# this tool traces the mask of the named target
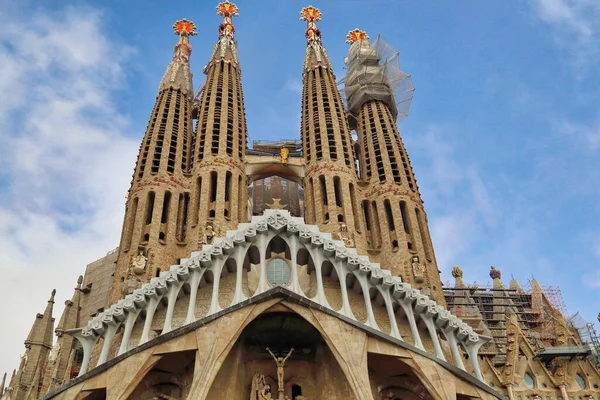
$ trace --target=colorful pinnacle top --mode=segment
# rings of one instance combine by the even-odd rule
[[[315,22],[321,21],[322,14],[321,14],[320,10],[312,6],[304,7],[300,12],[301,16],[300,21],[307,21],[307,29],[305,35],[307,39],[308,43],[312,45],[321,43],[321,34]]]
[[[194,23],[184,18],[183,19],[178,21],[173,25],[174,32],[176,35],[183,36],[181,35],[193,36],[197,35],[196,26]]]
[[[356,28],[348,33],[346,37],[346,43],[351,44],[352,44],[360,40],[366,40],[370,39],[366,32]]]
[[[217,10],[217,15],[228,17],[239,16],[238,12],[238,8],[235,4],[231,3],[227,0],[226,1],[218,4],[216,8]]]
[[[219,38],[226,37],[233,41],[235,29],[232,21],[232,17],[239,16],[238,11],[238,7],[234,4],[226,0],[225,2],[219,3],[217,7],[216,7],[218,15],[223,16],[223,20],[219,27]]]
[[[316,8],[312,6],[308,6],[308,7],[303,8],[300,13],[301,15],[301,21],[313,22],[317,22],[321,21],[322,14],[319,9]]]

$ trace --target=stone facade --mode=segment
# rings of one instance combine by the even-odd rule
[[[346,110],[317,25],[321,18],[320,10],[308,6],[300,13],[308,25],[304,63],[301,130],[302,152],[291,157],[286,143],[278,156],[247,149],[247,132],[239,63],[232,19],[238,8],[227,0],[216,7],[222,18],[218,40],[205,70],[206,85],[194,96],[189,61],[194,24],[184,19],[173,25],[179,40],[165,74],[140,149],[127,202],[119,249],[89,265],[79,280],[56,329],[57,341],[52,344],[54,291],[43,314],[36,316],[21,364],[0,394],[1,400],[44,399],[332,399],[551,399],[600,398],[600,375],[578,337],[537,288],[534,294],[557,324],[550,342],[536,342],[531,327],[518,320],[519,308],[502,287],[499,270],[492,270],[495,288],[490,310],[481,311],[462,279],[462,271],[455,267],[456,288],[442,288],[423,203],[396,121],[396,108],[390,82],[382,78],[381,60],[362,31],[352,31],[348,61]],[[248,183],[274,175],[299,183],[304,189],[304,218],[274,208],[254,217],[248,209]]]

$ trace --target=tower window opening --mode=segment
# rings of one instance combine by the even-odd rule
[[[168,223],[169,211],[171,197],[171,193],[167,191],[165,193],[162,211],[161,222],[163,224]]]
[[[323,205],[328,205],[327,189],[326,188],[325,178],[322,174],[321,176],[319,176],[320,187],[322,196]]]
[[[372,203],[373,211],[373,237],[375,244],[375,248],[380,248],[381,246],[381,234],[379,218],[379,213],[377,208],[377,204],[374,200]]]
[[[420,211],[415,207],[415,213],[423,247],[425,252],[426,258],[428,261],[432,261],[432,252],[429,245],[428,232],[426,223],[424,219],[424,215],[420,213]]]
[[[216,214],[215,211],[216,210],[210,210],[209,214],[209,218],[214,219]]]
[[[159,268],[157,268],[155,276],[158,277],[160,277],[161,269]]]
[[[385,200],[384,202],[384,206],[386,214],[388,224],[390,231],[395,232],[395,225],[393,216],[390,202],[389,200]]]
[[[210,201],[211,203],[216,201],[217,189],[217,172],[214,171],[210,173],[211,182],[210,193]]]
[[[148,242],[150,237],[150,235],[151,234],[147,233],[143,235],[143,239],[142,242]]]
[[[362,202],[363,215],[364,215],[366,229],[367,231],[371,231],[371,223],[370,218],[369,207],[368,200],[367,202],[366,200]]]
[[[164,232],[160,232],[159,235],[159,241],[165,241],[166,239],[166,233]]]
[[[185,194],[180,194],[179,199],[178,209],[177,216],[177,223],[176,236],[177,240],[181,242],[185,241],[187,229],[187,225],[189,202],[189,193],[183,193]]]
[[[124,251],[129,251],[132,242],[133,230],[135,226],[136,217],[138,204],[138,199],[136,196],[133,200],[129,210],[128,216],[127,227],[124,233],[124,246],[123,244]]]
[[[402,201],[400,203],[400,208],[402,219],[403,227],[406,234],[410,234],[411,233],[410,224],[409,218],[406,206],[406,202]]]
[[[241,174],[238,178],[238,222],[242,222],[245,221],[244,214],[245,205],[244,198],[242,182],[242,178]]]
[[[202,177],[198,177],[196,183],[196,188],[194,202],[194,208],[193,210],[194,214],[193,225],[197,225],[199,221],[199,214],[201,201],[202,181]]]
[[[334,176],[334,190],[336,206],[338,207],[342,207],[342,196],[340,184],[340,178],[336,176],[335,178]]]
[[[232,173],[229,171],[226,172],[225,188],[225,192],[224,199],[226,202],[230,201],[231,183]]]
[[[151,224],[153,215],[154,208],[155,194],[154,192],[150,192],[149,191],[148,196],[146,211],[146,225]]]
[[[356,193],[355,195],[354,185],[350,182],[349,187],[350,199],[351,201],[353,217],[354,223],[354,227],[357,232],[361,232],[361,227],[358,209],[357,202]]]

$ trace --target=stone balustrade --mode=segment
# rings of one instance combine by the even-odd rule
[[[410,344],[426,352],[417,323],[419,319],[423,322],[431,339],[435,357],[446,361],[439,338],[443,336],[450,348],[453,360],[449,361],[464,371],[459,344],[466,350],[474,375],[483,382],[478,360],[478,352],[481,346],[491,338],[479,335],[468,325],[409,284],[369,261],[367,257],[357,255],[355,249],[345,247],[343,242],[332,240],[330,233],[321,233],[316,226],[305,224],[301,218],[291,217],[288,212],[280,210],[267,210],[263,216],[253,217],[251,223],[240,224],[237,231],[229,231],[224,238],[216,239],[212,245],[205,245],[201,251],[193,252],[189,258],[181,260],[181,265],[175,265],[91,320],[86,326],[66,332],[77,338],[83,347],[83,361],[79,375],[83,375],[88,369],[92,353],[100,338],[104,338],[97,366],[107,361],[112,343],[119,328],[123,328],[118,351],[118,356],[129,350],[132,333],[141,313],[145,313],[142,332],[137,346],[149,341],[154,316],[158,306],[166,299],[166,312],[161,335],[173,330],[173,318],[175,307],[188,307],[184,326],[196,321],[196,305],[199,290],[212,290],[212,295],[207,317],[222,310],[219,301],[220,278],[227,261],[232,257],[236,263],[235,293],[230,307],[249,298],[243,292],[243,271],[241,267],[251,246],[256,246],[260,255],[260,267],[257,288],[250,298],[270,290],[267,276],[267,251],[269,243],[277,236],[284,240],[289,247],[291,255],[291,276],[288,289],[300,296],[308,298],[303,292],[300,284],[297,257],[298,252],[303,249],[307,250],[313,261],[316,279],[316,295],[309,299],[346,317],[356,321],[350,305],[346,277],[352,273],[360,286],[367,315],[365,325],[403,342],[394,308],[401,307],[410,329],[412,340]],[[342,307],[338,310],[333,309],[327,301],[322,270],[323,264],[328,261],[335,269],[340,287]],[[390,327],[389,333],[378,327],[373,307],[382,307],[371,300],[371,294],[374,289],[381,295]],[[212,287],[200,288],[200,283],[207,270],[212,272]],[[180,291],[185,283],[189,283],[190,291],[189,296],[181,296]]]

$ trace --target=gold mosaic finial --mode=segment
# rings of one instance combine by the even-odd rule
[[[312,6],[304,7],[300,12],[301,16],[300,21],[307,21],[307,29],[305,35],[309,43],[317,42],[320,43],[321,38],[321,34],[315,22],[321,21],[322,14],[319,9]]]
[[[311,6],[307,6],[302,9],[300,13],[301,15],[301,21],[316,22],[322,21],[321,20],[322,14],[318,8]]]
[[[173,26],[174,33],[179,36],[193,36],[197,35],[196,26],[193,22],[183,18],[183,19],[175,22]]]
[[[228,17],[239,16],[238,12],[238,8],[235,4],[230,2],[227,0],[226,1],[218,4],[216,8],[217,10],[217,15]]]
[[[360,40],[366,40],[370,39],[366,32],[356,28],[348,33],[346,37],[346,43],[350,44],[354,44],[356,42]]]
[[[179,36],[179,42],[174,46],[175,57],[180,58],[187,60],[192,50],[192,46],[189,42],[189,36],[193,36],[197,35],[196,27],[194,23],[184,18],[183,19],[175,22],[173,26],[174,33]]]
[[[222,23],[219,26],[219,38],[225,36],[232,40],[234,36],[235,30],[232,20],[232,17],[239,16],[239,9],[235,4],[230,2],[227,0],[218,4],[216,8],[217,10],[217,14],[223,17]]]

